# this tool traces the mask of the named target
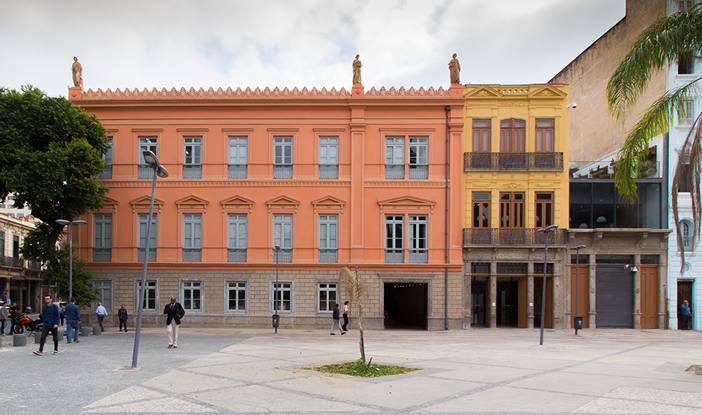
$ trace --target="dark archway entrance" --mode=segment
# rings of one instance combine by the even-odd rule
[[[427,309],[428,287],[427,283],[412,283],[392,282],[384,284],[385,328],[412,329],[427,329]]]

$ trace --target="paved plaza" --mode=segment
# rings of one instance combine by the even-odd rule
[[[138,370],[125,370],[131,366],[134,335],[111,328],[101,335],[84,337],[79,344],[60,343],[61,354],[53,355],[50,337],[42,357],[31,354],[37,347],[30,338],[26,347],[12,347],[8,337],[0,351],[0,364],[4,382],[0,390],[0,409],[6,414],[161,414],[353,413],[530,414],[702,414],[702,376],[695,374],[694,365],[702,365],[702,333],[652,330],[584,330],[576,337],[571,330],[546,330],[544,346],[539,345],[539,329],[480,329],[437,332],[394,330],[366,332],[366,353],[375,363],[401,365],[423,369],[406,374],[369,379],[319,373],[304,368],[358,359],[359,337],[356,329],[343,336],[330,336],[326,330],[290,330],[216,329],[182,328],[177,349],[167,349],[165,327],[142,330]]]

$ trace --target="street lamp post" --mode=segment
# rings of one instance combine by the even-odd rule
[[[274,305],[273,324],[276,335],[279,326],[278,303],[278,278],[279,258],[279,254],[280,246],[276,245],[274,247],[276,263],[276,280],[274,292]]]
[[[579,334],[578,333],[579,320],[578,311],[578,302],[579,294],[578,296],[579,282],[579,250],[587,247],[584,245],[580,245],[569,248],[572,250],[576,250],[576,283],[575,306],[575,320],[574,318],[575,335]]]
[[[551,232],[557,230],[558,226],[554,224],[538,230],[538,232],[545,234],[545,248],[544,267],[543,274],[542,291],[541,314],[540,344],[543,345],[544,336],[545,314],[546,290],[547,261],[548,244],[549,236]]]
[[[88,223],[83,220],[76,220],[70,221],[63,219],[57,219],[55,222],[60,225],[64,226],[69,225],[69,249],[70,253],[69,262],[69,296],[68,301],[73,297],[72,284],[72,260],[73,256],[72,243],[72,229],[73,225],[84,225]]]
[[[157,177],[168,178],[168,171],[160,164],[156,155],[150,150],[143,151],[143,157],[145,161],[154,171],[152,186],[152,192],[150,204],[150,208],[146,228],[146,233],[145,252],[138,304],[137,307],[138,311],[135,335],[132,364],[131,368],[137,368],[138,354],[142,316],[145,288],[145,284],[149,255],[150,227],[152,220],[156,183]]]

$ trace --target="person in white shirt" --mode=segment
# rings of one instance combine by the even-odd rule
[[[100,327],[102,332],[104,332],[103,320],[108,316],[107,312],[104,306],[99,302],[98,301],[98,305],[96,309],[96,314],[98,318],[99,324]]]

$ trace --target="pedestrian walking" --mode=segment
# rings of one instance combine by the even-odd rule
[[[337,303],[333,309],[332,318],[333,318],[330,335],[335,335],[335,327],[338,327],[342,335],[347,333],[342,329],[340,321],[340,315],[339,304]]]
[[[98,301],[98,305],[96,309],[96,313],[101,331],[102,332],[104,332],[103,320],[108,316],[107,312],[104,306],[99,302]]]
[[[14,325],[17,324],[17,316],[19,312],[19,309],[16,303],[9,307],[10,325],[10,334],[12,334]],[[8,299],[7,305],[11,304]]]
[[[680,310],[682,326],[682,330],[689,330],[689,322],[691,314],[691,312],[688,301],[684,300],[682,305],[680,306]]]
[[[349,322],[349,316],[348,318],[349,310],[349,301],[345,301],[344,304],[344,308],[343,315],[344,323],[342,327],[343,331],[348,331],[347,328],[347,326]]]
[[[76,299],[72,297],[69,304],[65,306],[65,312],[67,332],[67,343],[73,343],[71,342],[79,343],[79,328],[82,320],[79,308],[75,303]]]
[[[4,335],[5,333],[5,323],[9,316],[9,312],[4,302],[0,300],[0,335]],[[10,330],[11,332],[11,328],[10,326]]]
[[[128,314],[124,304],[122,304],[120,309],[118,311],[118,317],[120,324],[120,331],[122,331],[122,326],[124,326],[124,332],[128,332],[127,327]]]
[[[52,334],[54,343],[54,354],[59,353],[58,346],[59,339],[58,336],[58,328],[60,321],[60,314],[59,307],[55,304],[52,303],[51,296],[45,296],[45,301],[42,307],[42,320],[43,324],[42,333],[40,340],[40,345],[39,350],[33,352],[35,355],[42,356],[46,338],[49,332]]]
[[[168,349],[177,348],[178,332],[178,328],[185,313],[185,312],[180,303],[176,302],[176,298],[171,298],[170,304],[167,304],[163,313],[167,315],[167,319],[166,323],[167,327],[168,343]]]

